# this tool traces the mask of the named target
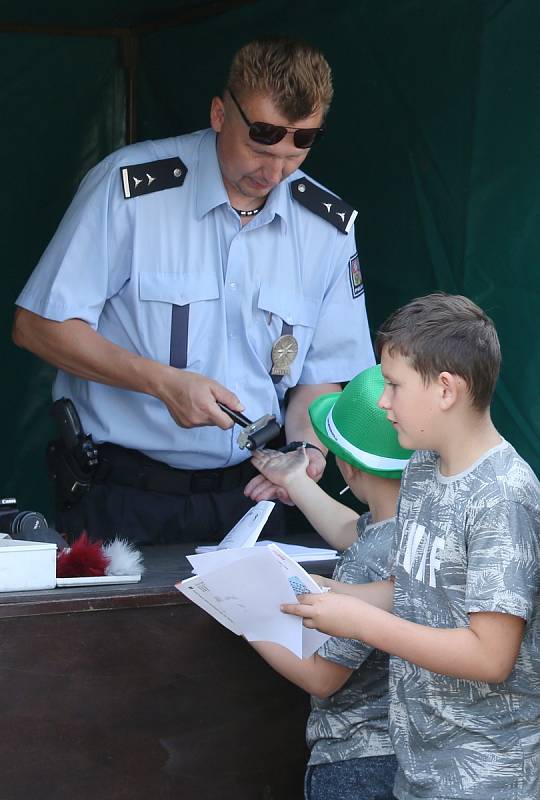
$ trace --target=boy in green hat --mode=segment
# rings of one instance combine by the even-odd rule
[[[338,467],[354,494],[369,506],[370,512],[361,516],[328,496],[306,473],[307,457],[303,450],[285,454],[272,451],[256,451],[252,461],[266,478],[284,488],[320,534],[335,548],[345,551],[334,573],[336,581],[359,584],[388,578],[387,561],[395,529],[395,514],[401,474],[411,453],[399,445],[396,433],[376,404],[384,388],[380,367],[376,366],[364,371],[350,382],[343,392],[321,396],[312,403],[309,410],[313,426],[320,440],[336,455]],[[287,650],[269,642],[251,643],[264,659],[282,675],[312,694],[312,708],[307,727],[307,739],[311,752],[305,783],[305,800],[346,800],[352,798],[391,800],[396,764],[388,732],[388,656],[354,640],[331,639],[309,659],[299,659]]]
[[[392,579],[364,586],[344,586],[348,593],[300,596],[297,604],[284,605],[282,610],[304,617],[304,624],[337,636],[353,637],[390,653],[390,730],[399,765],[394,791],[399,800],[435,799],[456,800],[538,800],[540,792],[540,484],[530,467],[496,430],[491,419],[490,404],[500,367],[500,347],[493,321],[467,297],[436,293],[415,299],[392,314],[380,329],[377,343],[386,387],[379,403],[393,425],[402,445],[416,449],[403,475],[392,554]]]

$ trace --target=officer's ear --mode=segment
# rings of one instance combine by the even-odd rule
[[[216,96],[212,99],[210,113],[210,121],[213,129],[217,134],[221,131],[225,117],[225,112],[223,100],[220,97]]]

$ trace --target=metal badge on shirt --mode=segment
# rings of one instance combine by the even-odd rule
[[[271,353],[272,361],[272,366],[271,375],[285,376],[290,374],[290,367],[294,361],[298,353],[298,343],[295,337],[291,334],[287,334],[279,337],[273,344]]]
[[[359,261],[358,254],[356,253],[349,259],[349,278],[353,298],[356,298],[360,296],[364,293],[364,286]]]

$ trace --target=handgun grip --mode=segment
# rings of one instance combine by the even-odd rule
[[[71,451],[74,449],[79,442],[82,434],[82,427],[79,415],[72,401],[68,398],[63,397],[53,403],[52,410],[52,414],[57,421],[60,435],[66,447]]]

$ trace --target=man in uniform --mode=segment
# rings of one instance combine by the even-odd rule
[[[224,94],[211,100],[211,129],[158,141],[141,142],[116,151],[88,173],[44,255],[18,299],[13,340],[59,368],[52,396],[70,398],[98,447],[100,462],[90,491],[70,509],[60,500],[56,523],[59,530],[105,538],[119,535],[139,543],[218,540],[256,500],[282,496],[261,476],[255,476],[247,450],[237,447],[237,428],[218,402],[255,420],[270,413],[284,424],[287,441],[309,441],[309,474],[317,481],[325,469],[325,449],[314,435],[306,410],[313,397],[330,392],[374,362],[353,229],[355,210],[298,170],[322,130],[332,96],[331,70],[320,52],[305,43],[282,38],[250,42],[234,56]]]

